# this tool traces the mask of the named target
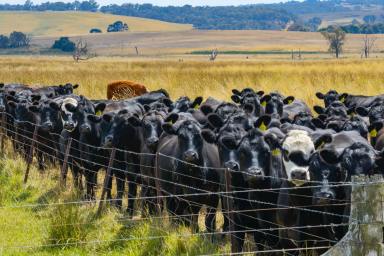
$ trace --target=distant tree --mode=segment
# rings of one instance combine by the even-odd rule
[[[116,32],[127,31],[129,29],[127,24],[122,22],[123,21],[117,21],[112,24],[108,25],[107,32]]]
[[[374,24],[376,20],[376,16],[372,15],[368,15],[363,17],[363,21],[367,24]]]
[[[353,25],[360,25],[360,23],[357,19],[353,19],[351,23]]]
[[[346,34],[342,29],[337,27],[332,31],[331,32],[327,31],[323,31],[322,34],[327,41],[328,41],[329,47],[328,51],[332,53],[334,53],[336,58],[340,58],[339,57],[343,49],[343,47],[345,40]]]
[[[367,34],[366,33],[363,39],[363,47],[362,52],[365,58],[369,58],[369,56],[374,46],[377,39],[376,37],[367,36],[369,35]]]
[[[8,48],[9,46],[9,39],[8,37],[4,35],[0,35],[0,48]]]
[[[51,48],[53,49],[57,49],[61,50],[65,52],[71,52],[75,51],[76,46],[75,43],[68,39],[70,38],[66,37],[61,37],[57,40],[55,40],[55,41]]]
[[[102,33],[102,30],[98,28],[92,28],[90,31],[90,33]]]
[[[311,31],[317,31],[322,22],[322,19],[318,17],[314,17],[310,19],[309,19],[307,23]]]
[[[11,33],[9,37],[9,47],[14,48],[24,47],[28,47],[30,42],[30,37],[25,34],[21,32],[20,32],[15,31]]]
[[[76,42],[75,46],[75,50],[73,52],[73,59],[77,62],[79,62],[81,60],[87,60],[96,57],[96,54],[91,52],[86,41],[84,41],[81,39],[80,39]]]
[[[24,10],[32,10],[33,4],[34,3],[30,0],[26,0],[24,4]]]
[[[95,12],[97,11],[99,7],[98,3],[94,0],[90,0],[88,1],[84,1],[80,3],[79,10],[84,11],[88,11]]]
[[[311,29],[303,24],[295,23],[291,25],[290,25],[287,30],[290,31],[294,31],[309,32],[310,30]]]

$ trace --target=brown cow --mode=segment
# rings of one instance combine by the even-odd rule
[[[129,98],[142,95],[143,94],[148,92],[148,91],[145,86],[136,82],[132,81],[125,80],[121,80],[119,81],[115,81],[108,84],[107,89],[107,98],[110,99],[114,99],[116,100]]]

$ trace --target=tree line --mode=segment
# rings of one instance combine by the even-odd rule
[[[13,31],[9,36],[5,35],[0,35],[0,48],[4,49],[7,48],[13,48],[28,47],[30,43],[30,37],[27,35],[21,32]]]
[[[77,11],[75,10],[82,11],[89,11],[94,12],[98,11],[99,5],[95,0],[83,1],[75,1],[70,3],[60,2],[49,2],[49,1],[39,4],[34,4],[31,0],[27,0],[24,4],[0,4],[0,11]]]

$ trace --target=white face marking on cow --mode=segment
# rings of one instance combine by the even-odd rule
[[[70,132],[71,132],[75,129],[77,125],[77,121],[73,120],[73,113],[66,108],[66,107],[68,104],[73,106],[76,107],[78,106],[78,102],[76,99],[72,98],[65,98],[62,103],[61,108],[62,113],[61,118],[64,128]],[[65,120],[64,121],[63,116],[65,116],[67,120]]]
[[[313,142],[306,131],[298,130],[291,130],[288,134],[284,141],[282,146],[284,151],[285,157],[284,155],[283,161],[285,169],[288,179],[297,186],[299,186],[310,180],[309,171],[309,165],[308,163],[304,165],[303,164],[299,165],[287,158],[291,153],[300,153],[307,159],[309,159],[311,155],[314,151],[315,147]],[[299,172],[302,175],[300,179],[298,179],[297,175]]]

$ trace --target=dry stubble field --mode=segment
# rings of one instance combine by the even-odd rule
[[[325,91],[331,88],[352,93],[375,94],[384,92],[384,60],[357,60],[288,62],[276,61],[253,62],[237,61],[219,61],[214,63],[199,61],[188,61],[181,63],[176,61],[142,60],[133,60],[122,58],[96,58],[87,62],[75,63],[68,57],[0,57],[0,82],[10,83],[14,82],[35,85],[46,85],[70,82],[81,84],[78,93],[94,99],[106,98],[106,84],[112,80],[127,79],[135,80],[147,85],[152,90],[163,88],[169,91],[173,99],[184,94],[192,97],[200,95],[229,100],[230,89],[248,86],[267,91],[278,90],[285,94],[291,94],[306,101],[312,106],[320,102],[314,98],[315,91]],[[79,200],[79,195],[70,191],[62,192],[57,188],[58,178],[58,170],[53,170],[41,175],[33,167],[29,182],[25,187],[22,183],[23,173],[26,165],[16,156],[4,152],[0,162],[0,255],[135,255],[190,255],[207,254],[228,251],[228,243],[221,242],[213,245],[202,236],[191,236],[187,228],[176,228],[165,222],[160,223],[155,220],[139,221],[128,221],[125,215],[114,210],[107,210],[100,219],[95,217],[95,207],[91,204],[80,205],[74,204],[51,204]],[[247,245],[247,250],[252,250],[251,245]]]

